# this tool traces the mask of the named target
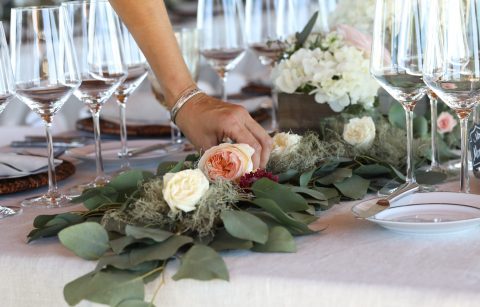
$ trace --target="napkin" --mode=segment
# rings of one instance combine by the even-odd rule
[[[0,177],[12,177],[23,176],[38,172],[44,169],[46,170],[48,166],[48,159],[45,157],[34,156],[28,155],[21,155],[13,153],[0,153]],[[55,160],[55,165],[58,165],[63,161],[59,160]]]

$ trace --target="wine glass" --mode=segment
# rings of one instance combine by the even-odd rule
[[[451,108],[455,111],[460,121],[461,135],[461,171],[460,190],[464,193],[469,193],[468,154],[468,119],[472,111],[477,104],[480,97],[480,60],[479,56],[480,40],[478,25],[480,21],[480,17],[477,13],[480,9],[480,3],[476,1],[463,1],[440,0],[432,2],[428,16],[428,36],[426,40],[426,53],[423,74],[424,81],[431,90]]]
[[[58,191],[56,181],[51,129],[52,122],[55,115],[65,102],[78,87],[81,81],[75,55],[75,51],[70,33],[70,28],[64,10],[58,7],[29,7],[12,9],[10,41],[12,59],[11,60],[17,88],[17,96],[33,111],[39,115],[45,124],[48,154],[48,171],[49,185],[48,192],[43,196],[22,201],[22,206],[49,207],[63,207],[69,205],[70,197],[63,195]]]
[[[246,0],[246,21],[245,25],[246,41],[250,49],[254,51],[261,63],[267,67],[271,73],[274,64],[280,58],[286,47],[285,42],[288,36],[292,35],[297,31],[295,15],[291,9],[294,7],[289,1],[279,0]],[[278,92],[272,87],[272,101],[271,130],[276,131],[278,127],[277,118]]]
[[[126,104],[129,97],[138,87],[143,81],[147,75],[148,71],[147,61],[130,33],[125,25],[121,22],[121,31],[122,43],[121,47],[124,54],[124,63],[127,67],[127,77],[115,92],[120,113],[120,126],[121,148],[119,156],[122,160],[120,172],[123,172],[130,169],[130,165],[128,157],[127,129],[126,116]]]
[[[6,106],[15,95],[15,81],[10,61],[10,56],[3,26],[3,25],[0,21],[0,114],[4,110]],[[13,216],[21,213],[21,208],[17,207],[5,206],[0,206],[0,219],[7,217]]]
[[[445,173],[446,170],[440,165],[438,144],[437,137],[437,126],[438,112],[437,113],[438,106],[438,97],[432,90],[428,89],[427,93],[429,100],[430,104],[431,116],[431,161],[430,165],[426,171],[429,172],[436,172]]]
[[[245,52],[245,39],[243,29],[245,24],[244,15],[244,8],[242,0],[200,0],[198,4],[197,23],[197,27],[201,33],[200,48],[200,53],[214,69],[222,80],[222,86],[221,97],[225,102],[227,99],[226,85],[228,73],[240,62]]]
[[[386,91],[402,105],[406,114],[407,142],[407,162],[406,183],[399,188],[415,184],[413,148],[413,112],[416,105],[426,94],[426,87],[422,79],[423,57],[424,41],[426,28],[423,19],[425,15],[426,6],[420,5],[423,0],[378,0],[376,6],[373,40],[370,69],[372,75]]]
[[[80,189],[90,188],[105,185],[109,180],[109,176],[105,175],[102,156],[100,130],[100,112],[104,104],[112,95],[127,77],[127,73],[122,46],[121,26],[118,18],[108,1],[97,0],[79,1],[66,2],[61,5],[67,9],[69,21],[72,25],[72,36],[76,48],[82,84],[73,94],[88,107],[92,115],[94,126],[95,149],[96,155],[96,177],[93,182],[80,187]]]

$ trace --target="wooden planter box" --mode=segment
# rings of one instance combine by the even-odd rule
[[[301,94],[294,94],[278,93],[278,117],[279,129],[282,131],[291,131],[300,134],[309,131],[320,131],[320,119],[338,114],[329,107],[328,103],[320,104],[315,101],[313,95]]]

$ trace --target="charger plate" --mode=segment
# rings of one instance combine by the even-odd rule
[[[392,203],[389,208],[367,219],[367,220],[390,230],[401,233],[414,234],[441,234],[461,232],[471,230],[480,225],[480,195],[449,192],[432,192],[428,193],[417,193],[406,196]],[[375,198],[360,203],[352,207],[352,212],[357,218],[360,212],[366,210],[376,202],[379,198]]]

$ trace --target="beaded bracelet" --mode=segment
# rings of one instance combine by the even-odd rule
[[[187,92],[178,99],[172,108],[170,112],[171,119],[174,124],[176,124],[176,122],[175,122],[177,114],[183,106],[195,96],[199,94],[204,93],[202,91],[197,88],[195,88]]]

